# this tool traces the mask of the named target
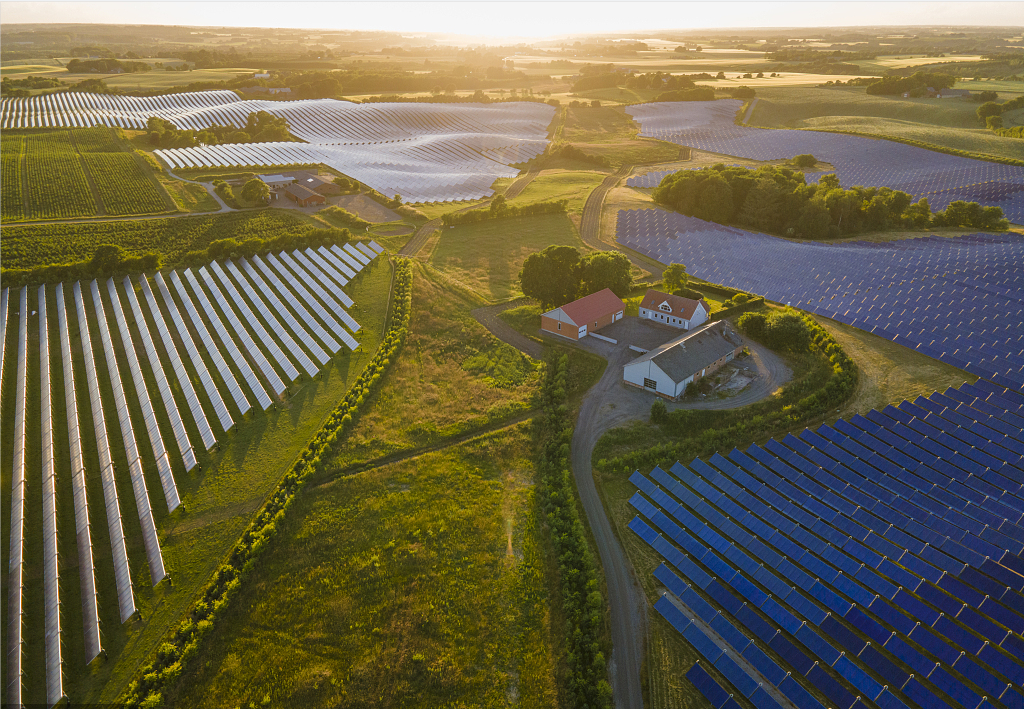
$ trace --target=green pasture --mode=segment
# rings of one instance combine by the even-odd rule
[[[223,619],[206,641],[203,653],[178,684],[180,695],[167,698],[177,707],[307,706],[498,707],[549,707],[558,705],[545,544],[536,497],[529,424],[520,424],[452,447],[350,476],[312,480],[293,504],[273,541]]]
[[[521,295],[518,284],[518,274],[526,257],[551,245],[569,245],[586,252],[586,247],[577,235],[576,228],[566,214],[552,214],[492,220],[472,224],[440,228],[429,258],[430,264],[489,301],[495,302]]]

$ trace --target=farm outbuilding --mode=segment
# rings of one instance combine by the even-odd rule
[[[290,184],[285,188],[284,193],[289,199],[303,207],[326,204],[326,200],[324,196],[315,192],[301,185],[295,184]]]
[[[686,330],[690,330],[707,322],[711,309],[703,299],[696,300],[649,289],[645,295],[639,307],[639,318]]]
[[[275,174],[271,175],[257,175],[256,177],[266,184],[271,189],[282,187],[292,184],[295,181],[293,177],[279,174]]]
[[[738,355],[743,349],[743,341],[727,322],[722,320],[681,336],[656,348],[625,365],[623,371],[624,382],[670,399],[678,399],[689,384],[708,376]]]
[[[578,340],[603,327],[619,320],[623,317],[625,306],[622,300],[607,288],[542,314],[542,330],[574,340]]]
[[[312,173],[293,173],[294,175],[296,184],[301,185],[315,192],[327,196],[341,194],[341,188],[332,182],[323,179],[317,175]]]

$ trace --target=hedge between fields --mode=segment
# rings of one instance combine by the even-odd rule
[[[475,223],[495,219],[550,214],[566,213],[568,200],[557,200],[541,202],[520,206],[510,205],[496,197],[489,208],[478,209],[461,212],[449,212],[442,215],[442,223],[446,226]]]
[[[349,229],[327,229],[311,228],[300,234],[287,233],[268,239],[254,238],[239,240],[232,238],[220,239],[209,243],[206,248],[187,252],[176,263],[164,263],[161,255],[155,252],[147,252],[139,256],[129,257],[122,251],[123,256],[117,260],[96,258],[64,264],[55,264],[29,269],[0,269],[5,286],[15,288],[51,283],[114,277],[121,278],[127,275],[155,271],[163,267],[201,266],[220,258],[250,257],[265,253],[343,244],[353,240]],[[106,245],[101,244],[97,249],[98,254]]]
[[[352,429],[361,406],[371,397],[382,376],[401,348],[408,330],[412,295],[412,269],[410,260],[397,258],[394,282],[394,307],[387,332],[377,351],[348,391],[342,403],[333,411],[317,434],[301,453],[284,478],[243,534],[224,563],[190,609],[186,618],[159,648],[154,659],[140,670],[118,701],[118,705],[126,708],[161,707],[164,693],[171,688],[188,663],[197,657],[202,639],[223,616],[229,604],[283,519],[286,511],[305,482],[331,450],[338,438]]]
[[[652,411],[651,421],[670,431],[685,435],[682,440],[655,445],[644,445],[641,449],[611,458],[597,461],[596,466],[601,472],[619,472],[628,474],[637,469],[650,470],[656,465],[667,465],[679,460],[710,455],[717,451],[730,449],[739,440],[772,436],[824,415],[848,400],[857,386],[858,376],[856,365],[834,338],[810,316],[788,311],[779,316],[792,326],[794,317],[802,323],[804,332],[789,342],[803,340],[801,347],[791,348],[820,358],[830,367],[825,384],[813,389],[814,383],[807,379],[795,381],[785,386],[776,397],[732,411],[682,409],[668,413],[663,402],[656,402]],[[752,328],[743,321],[755,312],[740,319],[739,326],[755,339],[765,338],[772,345],[778,344],[769,328],[762,329]]]
[[[541,391],[543,411],[537,423],[542,444],[539,458],[542,504],[558,566],[559,590],[567,624],[566,635],[567,684],[571,707],[611,707],[612,691],[607,678],[607,664],[599,642],[604,604],[594,562],[575,500],[574,485],[569,463],[569,457],[573,428],[567,401],[568,356],[562,355],[547,365],[545,382]]]

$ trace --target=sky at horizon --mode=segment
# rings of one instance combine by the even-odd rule
[[[8,0],[0,3],[0,23],[7,25],[19,23],[83,23],[177,25],[211,27],[258,27],[325,30],[383,30],[415,34],[450,33],[490,39],[532,39],[571,34],[711,29],[806,28],[880,26],[1024,27],[1024,2],[963,1],[959,2],[864,2],[857,0],[825,2],[719,2],[605,2],[520,0],[516,1],[437,2],[430,0],[398,2],[171,2],[33,2]]]

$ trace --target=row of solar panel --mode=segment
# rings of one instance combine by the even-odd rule
[[[166,576],[128,404],[99,287],[95,280],[90,284],[95,320],[89,318],[79,282],[72,285],[96,440],[121,619],[125,621],[136,612],[121,516],[90,330],[98,330],[137,507],[153,584]],[[125,278],[122,296],[111,279],[107,283],[109,306],[129,370],[170,510],[179,504],[169,458],[138,357],[138,344],[125,316],[121,298],[128,299],[137,332],[187,471],[197,462],[131,279]],[[45,285],[38,292],[41,416],[40,437],[43,490],[43,556],[45,671],[48,702],[53,705],[63,696],[63,684],[57,555],[57,530],[51,401],[51,364]],[[96,585],[68,314],[62,283],[56,287],[57,330],[60,344],[82,599],[82,612],[87,662],[101,653]],[[23,649],[23,576],[27,363],[29,309],[27,288],[21,288],[19,309],[17,393],[15,397],[14,480],[12,486],[11,564],[9,574],[10,641],[7,664],[9,697],[20,699]],[[225,265],[272,329],[300,361],[309,362],[309,375],[317,371],[260,298],[267,298],[295,331],[311,344],[315,343],[248,262],[242,261],[248,280],[234,262]],[[353,277],[382,250],[376,243],[331,252],[321,248],[321,253],[292,254],[305,262],[305,270],[336,289],[348,282],[341,270]],[[208,449],[216,441],[146,277],[138,279],[162,342]],[[179,334],[222,422],[234,425],[160,274],[154,275]],[[262,327],[218,263],[211,266],[249,324]],[[6,338],[9,292],[4,288],[0,308],[0,379]],[[300,318],[316,322],[275,276],[275,286],[288,297]],[[182,282],[172,273],[184,304],[201,325]],[[324,364],[329,359],[319,344],[310,348]],[[208,352],[216,352],[216,345],[203,329]],[[330,336],[325,337],[334,352],[341,346]],[[352,303],[341,291],[334,297]],[[261,339],[273,342],[264,328]],[[331,308],[342,309],[333,298]],[[216,287],[207,275],[207,287]],[[326,334],[318,324],[314,330]]]

